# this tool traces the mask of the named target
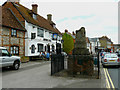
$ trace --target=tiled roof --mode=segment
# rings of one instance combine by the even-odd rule
[[[103,36],[100,38],[98,39],[105,39],[110,42],[112,42],[111,39],[110,40],[107,36]]]
[[[16,29],[26,31],[24,27],[23,25],[22,27],[22,25],[19,21],[11,10],[12,9],[1,7],[0,6],[0,10],[2,10],[2,21],[1,19],[0,21],[1,21],[0,24],[1,25],[7,27]]]
[[[33,13],[32,10],[30,10],[22,5],[17,3],[11,3],[15,6],[13,7],[17,7],[15,8],[19,11],[26,21],[33,24],[41,27],[56,33],[61,34],[61,33],[57,28],[53,28],[50,24],[50,22],[41,16],[37,14],[37,20],[35,20],[32,16]]]

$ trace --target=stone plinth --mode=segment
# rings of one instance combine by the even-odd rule
[[[76,75],[78,73],[81,75],[93,75],[94,72],[93,59],[91,55],[70,55],[68,59],[68,73],[72,75]]]

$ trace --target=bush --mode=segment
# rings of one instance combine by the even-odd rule
[[[73,50],[74,46],[73,37],[70,35],[66,33],[64,33],[62,38],[64,42],[63,43],[63,51],[67,53],[68,54]]]

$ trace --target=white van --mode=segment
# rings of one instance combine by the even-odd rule
[[[20,62],[20,57],[16,56],[12,56],[5,47],[0,47],[0,65],[1,69],[3,67],[11,67],[15,70],[18,70],[20,66],[21,60]]]

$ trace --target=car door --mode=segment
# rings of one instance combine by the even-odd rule
[[[10,66],[11,64],[12,59],[8,51],[6,50],[8,49],[2,49],[2,67]]]
[[[2,49],[0,49],[0,69],[2,66]]]

